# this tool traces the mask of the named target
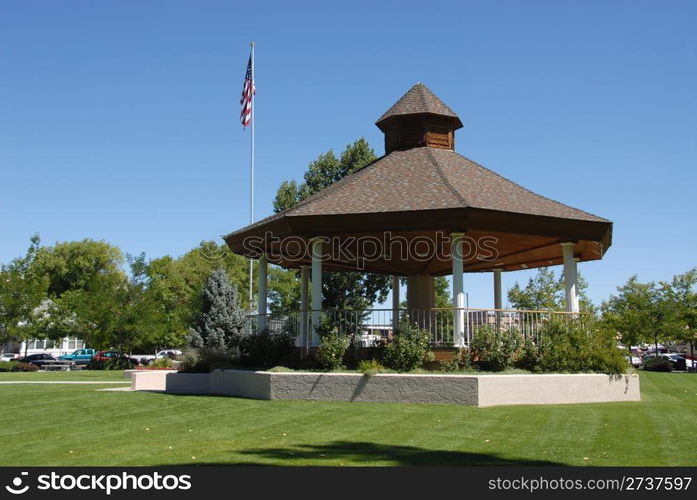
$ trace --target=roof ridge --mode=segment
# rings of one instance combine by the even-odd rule
[[[535,196],[569,208],[605,222],[611,222],[609,220],[592,213],[586,211],[569,205],[559,201],[540,194],[533,191],[502,175],[455,151],[449,151],[459,156],[478,167],[485,170],[502,179],[513,184],[519,188]]]
[[[419,82],[414,86],[417,87],[417,92],[422,105],[424,109],[428,109],[428,105],[426,101],[425,90],[424,92],[425,86],[420,82]]]
[[[452,185],[447,176],[439,164],[437,160],[432,151],[434,148],[429,147],[425,147],[427,155],[429,159],[434,166],[439,176],[443,182],[455,195],[458,200],[465,206],[469,206],[469,204],[463,195]]]

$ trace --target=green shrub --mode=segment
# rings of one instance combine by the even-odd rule
[[[35,372],[39,370],[39,367],[33,364],[28,363],[16,362],[11,363],[14,365],[11,371],[14,372]]]
[[[385,371],[385,367],[381,363],[373,359],[368,360],[364,360],[360,361],[357,368],[359,372],[360,372],[367,376],[371,376]]]
[[[294,372],[295,370],[291,368],[285,366],[279,365],[280,366],[275,366],[267,370],[269,372],[283,373],[288,372]]]
[[[529,337],[523,341],[514,357],[513,366],[516,368],[529,371],[534,373],[541,371],[540,363],[541,353],[539,346]]]
[[[643,364],[642,369],[649,371],[666,372],[670,372],[673,370],[673,366],[671,362],[667,359],[663,358],[652,358],[646,360]]]
[[[332,331],[323,335],[315,356],[317,361],[322,368],[329,370],[335,370],[344,367],[344,356],[350,344],[350,339],[346,336],[340,335],[335,328]]]
[[[239,343],[239,359],[240,363],[248,366],[261,367],[270,367],[288,364],[292,361],[292,357],[295,346],[295,336],[285,330],[273,332],[267,329],[256,332],[242,336]]]
[[[627,369],[627,363],[622,350],[617,347],[614,332],[599,328],[598,322],[584,321],[556,321],[552,320],[545,324],[539,331],[540,343],[539,369],[530,371],[553,372],[569,372],[573,373],[588,372],[605,373],[611,375],[624,373]]]
[[[209,347],[194,349],[190,349],[184,352],[179,369],[180,372],[193,373],[208,373],[216,369],[222,369],[234,367],[236,359],[236,352],[225,348]]]
[[[86,369],[91,370],[121,370],[130,369],[134,368],[135,364],[126,358],[116,358],[118,359],[98,360],[93,359],[86,365]]]
[[[455,352],[450,360],[440,361],[440,370],[446,372],[456,372],[468,370],[472,367],[470,352],[465,349],[460,349]]]
[[[158,368],[172,368],[173,364],[171,359],[167,357],[162,357],[164,358],[158,358],[154,360],[151,364],[151,366]]]
[[[471,352],[473,365],[479,370],[492,371],[502,371],[512,366],[514,356],[518,348],[520,336],[516,330],[508,329],[496,329],[486,325],[477,329],[472,339]]]
[[[397,371],[408,372],[422,366],[433,359],[433,354],[430,349],[430,339],[431,335],[429,331],[420,329],[415,325],[410,324],[408,321],[403,321],[400,325],[399,331],[395,334],[394,338],[385,349],[383,359],[384,365]]]
[[[0,372],[11,372],[15,364],[16,363],[10,362],[0,362]]]

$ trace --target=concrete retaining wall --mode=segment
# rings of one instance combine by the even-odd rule
[[[206,373],[178,373],[172,370],[136,370],[131,373],[131,390],[158,391],[176,393],[201,394],[206,394],[210,392],[210,375]]]
[[[256,399],[383,402],[435,403],[480,406],[523,404],[559,404],[640,400],[639,377],[635,374],[612,377],[600,374],[498,375],[382,374],[371,376],[345,373],[283,372],[255,372],[239,370],[216,370],[210,374],[182,374],[166,371],[137,371],[131,374],[133,390],[151,390],[178,393],[218,394]]]
[[[510,405],[519,404],[555,404],[630,401],[640,401],[639,375],[633,374],[613,377],[602,374],[522,374],[520,375],[478,375],[478,406]]]

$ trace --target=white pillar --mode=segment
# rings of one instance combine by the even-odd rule
[[[392,312],[393,316],[392,319],[392,323],[393,333],[399,329],[400,299],[400,280],[399,276],[392,276]]]
[[[268,260],[266,255],[262,255],[259,260],[259,275],[257,307],[257,311],[259,322],[259,329],[260,331],[265,329],[267,325],[267,286]]]
[[[573,272],[576,285],[575,302],[575,311],[578,312],[580,311],[580,295],[578,287],[578,264],[579,260],[578,258],[574,258]]]
[[[496,269],[493,271],[494,281],[494,309],[502,309],[502,291],[501,280],[502,272],[500,269]]]
[[[322,301],[322,238],[314,238],[311,240],[312,262],[312,275],[311,279],[312,283],[312,334],[311,345],[318,346],[320,342],[319,335],[319,328],[321,315]]]
[[[566,307],[567,312],[578,313],[577,288],[577,284],[573,254],[574,244],[573,242],[565,242],[561,244],[563,248],[564,280],[565,287]]]
[[[463,255],[462,242],[464,233],[451,233],[452,280],[452,305],[455,310],[453,311],[454,325],[453,342],[455,347],[465,347],[464,330],[465,308],[464,294],[463,271]]]
[[[309,290],[309,266],[301,266],[301,310],[300,340],[300,345],[304,347],[309,347],[310,343],[310,340],[308,336],[308,312],[309,306],[308,302]]]

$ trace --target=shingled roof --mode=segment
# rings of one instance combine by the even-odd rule
[[[407,238],[434,237],[435,231],[464,232],[473,237],[496,237],[498,258],[494,261],[474,257],[465,264],[465,271],[475,272],[493,269],[515,270],[562,263],[561,242],[575,242],[574,256],[582,261],[602,258],[612,239],[612,223],[606,219],[535,193],[455,152],[451,142],[440,143],[442,147],[414,146],[406,139],[402,145],[358,171],[338,181],[296,205],[225,236],[225,240],[234,253],[254,257],[258,254],[246,245],[247,240],[270,234],[281,238],[291,236],[308,240],[315,236],[334,236],[346,241],[357,235],[375,235],[387,232],[399,233]],[[413,120],[410,115],[428,114],[437,116],[424,119],[449,123],[449,134],[462,125],[458,117],[422,84],[417,84],[380,118],[378,125],[390,119],[397,128]],[[405,275],[416,274],[444,275],[451,272],[450,264],[437,261],[422,264],[386,257],[366,263],[365,271]],[[287,267],[296,267],[309,264],[310,255],[293,258],[285,254],[278,242],[264,240],[264,252],[274,262]],[[340,259],[329,259],[325,261],[326,269],[351,271],[353,265]],[[395,122],[405,115],[403,123]]]
[[[560,218],[607,222],[607,220],[534,193],[453,151],[426,147],[395,151],[379,159],[352,175],[348,176],[285,212],[285,216],[330,215],[463,208],[467,207]]]
[[[377,120],[376,125],[383,130],[381,125],[387,120],[396,116],[423,114],[431,114],[449,117],[454,119],[455,125],[455,129],[461,128],[462,124],[458,116],[429,89],[421,82],[417,83],[408,91],[386,112]]]

